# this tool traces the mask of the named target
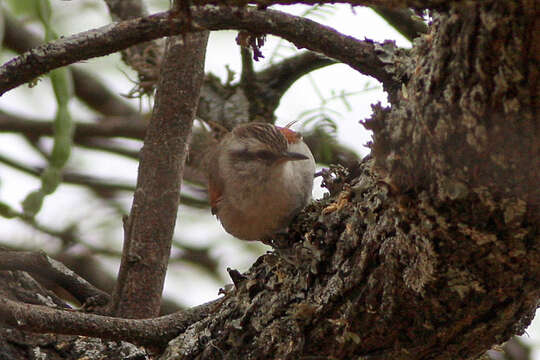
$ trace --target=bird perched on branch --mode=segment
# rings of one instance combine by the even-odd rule
[[[209,194],[212,213],[218,217],[226,231],[241,240],[265,240],[275,233],[286,228],[294,216],[298,214],[311,199],[315,166],[313,155],[302,139],[301,135],[287,127],[279,127],[271,124],[254,122],[236,126],[230,133],[226,134],[211,153],[208,166],[209,180]]]

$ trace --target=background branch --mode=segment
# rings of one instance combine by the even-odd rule
[[[143,139],[146,131],[146,124],[136,117],[134,118],[112,118],[108,120],[97,123],[93,123],[75,122],[74,137],[75,141],[80,138],[93,137],[122,137],[136,139]],[[17,132],[34,136],[49,136],[53,134],[52,122],[48,119],[30,119],[15,115],[0,112],[0,131]]]
[[[389,43],[384,47],[370,40],[360,41],[310,20],[271,10],[262,11],[249,8],[239,9],[229,8],[206,7],[192,10],[193,23],[209,30],[242,29],[271,34],[282,37],[292,42],[298,47],[317,51],[351,66],[355,69],[380,81],[391,96],[398,90],[398,83],[393,77],[393,73],[388,70],[394,62],[392,58],[394,51]],[[0,95],[53,69],[82,60],[105,55],[124,49],[135,44],[169,35],[181,34],[186,24],[182,17],[171,18],[171,13],[167,12],[127,21],[82,33],[46,44],[9,61],[0,68]],[[39,61],[40,67],[31,66]],[[384,54],[384,61],[378,56]]]
[[[0,250],[0,270],[19,270],[37,274],[42,277],[46,277],[50,280],[53,281],[68,291],[82,304],[91,305],[106,305],[110,299],[108,294],[98,289],[69,269],[61,263],[49,257],[45,253],[11,251]]]
[[[292,58],[291,63],[279,63],[255,75],[256,88],[262,90],[259,98],[266,101],[255,101],[255,105],[247,102],[255,114],[269,114],[269,111],[274,111],[286,89],[293,81],[303,75],[306,67],[316,68],[328,64],[328,59],[314,53],[305,53]],[[106,151],[138,160],[139,152],[114,144],[108,137],[122,137],[134,139],[143,139],[146,131],[146,124],[136,118],[115,118],[93,123],[76,122],[74,140],[76,144],[95,150]],[[335,163],[349,167],[359,158],[353,151],[335,141],[330,135],[318,130],[304,135],[318,163],[328,164]],[[0,112],[0,132],[12,132],[35,136],[52,136],[52,123],[44,119],[38,120]],[[184,179],[199,184],[205,184],[204,176],[200,174],[201,158],[211,144],[209,140],[211,134],[196,130],[191,143],[190,156]],[[214,112],[204,110],[208,101],[213,100],[212,105],[220,108],[226,106],[223,102],[229,95],[215,92],[207,85],[202,88],[205,98],[201,99],[202,107],[198,107],[198,116],[209,117],[216,123],[223,124],[224,120]],[[64,180],[73,184],[90,185],[107,190],[116,188],[113,181],[78,175],[67,172]],[[20,170],[36,176],[40,175],[40,168],[33,168],[13,161],[1,155],[0,160],[10,166],[17,165]],[[182,193],[182,203],[196,207],[207,206],[206,202]],[[117,184],[117,189],[132,191],[132,184]],[[228,91],[238,91],[240,84],[232,87]],[[214,83],[213,88],[217,89],[222,87],[221,83]],[[206,82],[213,81],[208,76]],[[235,121],[241,120],[236,116]]]
[[[241,85],[247,92],[250,105],[250,119],[261,119],[258,121],[272,121],[274,117],[274,113],[279,105],[281,99],[285,93],[298,79],[314,70],[337,63],[335,61],[323,55],[311,51],[307,51],[280,61],[257,73],[254,73],[250,82],[241,82]]]
[[[94,75],[75,66],[70,68],[73,79],[75,95],[78,97],[92,109],[106,116],[133,116],[139,113],[136,110],[108,88]],[[42,44],[42,39],[16,19],[3,7],[2,12],[5,24],[3,46],[18,53],[22,53]]]
[[[414,12],[409,9],[394,9],[382,7],[373,7],[373,10],[383,18],[400,33],[411,42],[417,37],[428,32],[428,27]]]
[[[90,175],[65,171],[63,174],[63,182],[69,184],[85,186],[94,191],[109,193],[117,191],[124,191],[133,192],[136,190],[135,185],[111,179],[98,178]],[[6,165],[30,175],[37,177],[41,176],[43,169],[42,167],[33,167],[29,166],[0,154],[0,162]],[[208,203],[206,200],[199,199],[182,193],[181,198],[182,204],[198,208],[204,208],[208,207]]]
[[[143,95],[153,95],[159,77],[160,63],[163,57],[163,42],[152,41],[138,44],[137,44],[121,51],[122,60],[136,72],[139,80],[135,88],[130,91],[129,95],[136,97]],[[114,21],[125,20],[146,16],[147,12],[144,3],[140,0],[105,0]]]
[[[281,61],[271,65],[267,68],[257,73],[257,80],[266,85],[273,91],[278,93],[280,98],[294,82],[303,76],[313,71],[336,63],[336,61],[330,58],[315,52],[307,51],[285,59]]]

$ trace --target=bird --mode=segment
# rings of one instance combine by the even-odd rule
[[[315,167],[315,163],[312,153],[303,140],[301,134],[292,130],[289,126],[281,127],[269,123],[251,122],[238,125],[225,135],[211,152],[208,164],[208,190],[212,214],[216,215],[225,230],[236,238],[249,241],[258,240],[265,242],[275,233],[285,230],[292,220],[311,200]]]

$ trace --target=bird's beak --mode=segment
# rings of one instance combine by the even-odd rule
[[[289,161],[306,160],[310,158],[305,155],[300,153],[292,152],[285,152],[283,155],[285,160]]]

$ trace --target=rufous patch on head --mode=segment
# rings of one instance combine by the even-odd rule
[[[276,127],[284,136],[289,144],[295,144],[299,142],[302,138],[302,136],[298,133],[294,131],[287,127]]]

